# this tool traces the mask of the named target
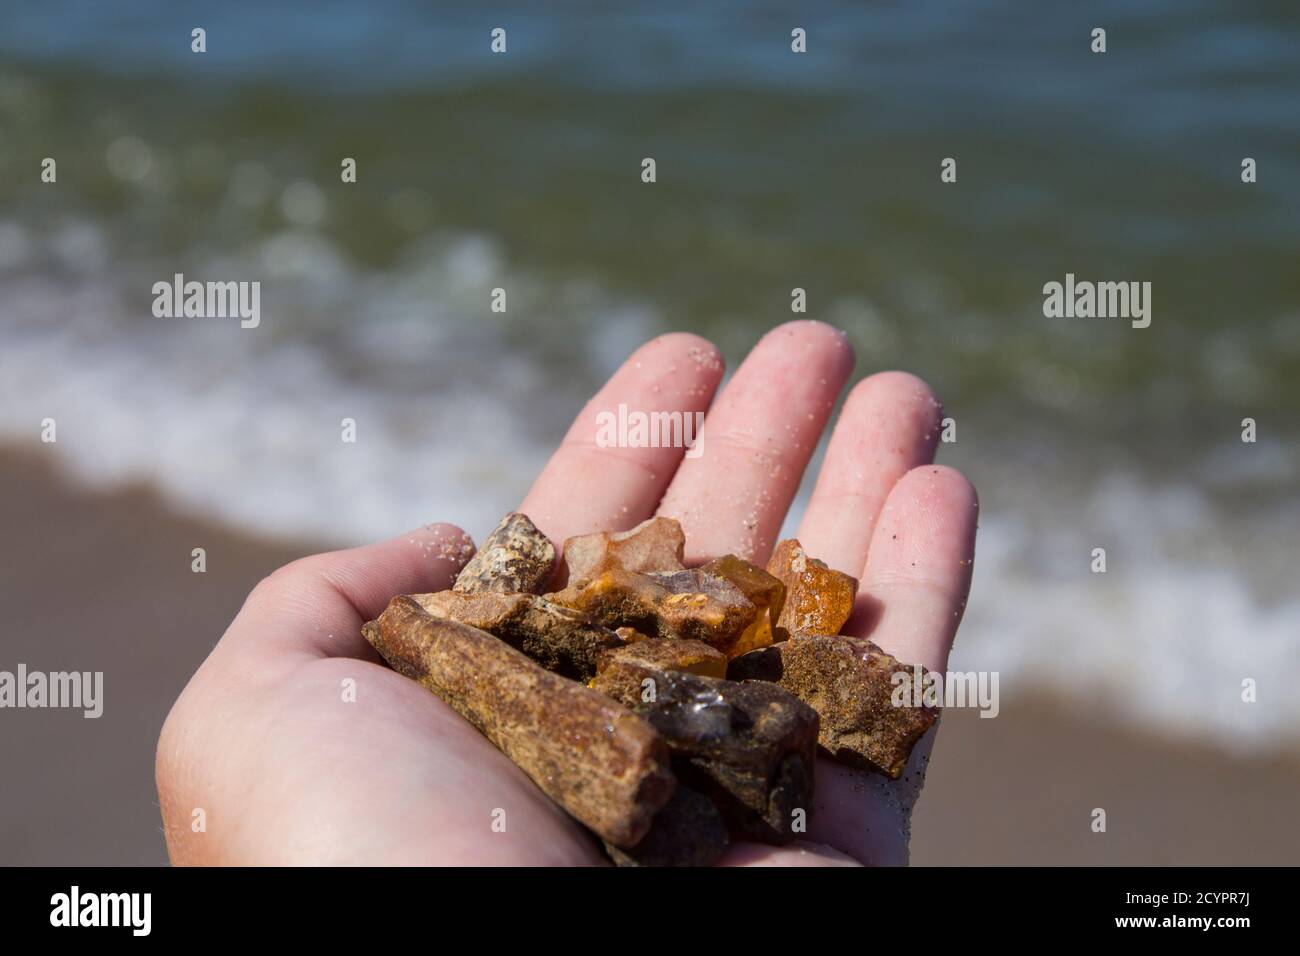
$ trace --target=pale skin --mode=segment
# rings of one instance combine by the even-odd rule
[[[386,668],[360,635],[361,623],[378,615],[393,595],[447,589],[469,553],[461,529],[437,523],[378,544],[308,557],[283,567],[260,582],[172,709],[158,742],[157,781],[169,853],[176,864],[600,864],[605,860],[591,836],[546,798],[521,771],[431,693]],[[661,336],[638,349],[583,410],[525,498],[518,506],[554,541],[597,530],[626,529],[657,513],[678,518],[686,532],[688,565],[730,552],[764,564],[855,359],[842,333],[818,322],[793,322],[768,332],[715,397],[724,371],[718,351],[706,340],[683,332]],[[833,428],[825,458],[797,533],[808,553],[862,580],[857,609],[845,632],[868,637],[903,661],[943,669],[969,590],[978,508],[974,488],[958,471],[932,464],[943,412],[925,382],[902,372],[869,375],[852,389]],[[920,787],[936,727],[917,746],[904,778],[897,783],[818,760],[815,802],[805,837],[784,848],[734,843],[722,863],[734,865],[883,865],[907,863],[907,820]],[[681,448],[598,448],[596,416],[622,403],[631,409],[707,411],[699,458],[684,458]]]

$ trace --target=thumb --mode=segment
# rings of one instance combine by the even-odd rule
[[[459,571],[475,551],[472,541],[462,529],[441,522],[375,544],[314,555],[291,562],[262,580],[253,590],[222,641],[234,651],[263,655],[305,655],[313,657],[369,657],[373,653],[360,634],[361,624],[378,616],[394,595],[444,590],[450,587]]]

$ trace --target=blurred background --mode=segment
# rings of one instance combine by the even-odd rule
[[[68,711],[0,711],[0,863],[165,863],[152,777],[153,747],[165,712],[260,576],[302,552],[374,540],[432,520],[455,521],[479,539],[521,495],[583,401],[635,345],[664,330],[692,330],[718,342],[732,366],[765,330],[790,318],[790,289],[808,290],[808,316],[844,327],[858,352],[857,376],[902,367],[930,381],[958,426],[940,458],[970,475],[984,501],[973,594],[951,667],[1001,673],[999,718],[949,712],[914,824],[914,863],[1297,863],[1300,833],[1289,821],[1300,793],[1298,397],[1300,386],[1300,7],[1291,2],[683,3],[174,2],[43,2],[0,7],[0,602],[0,670],[104,670],[105,714],[96,721]],[[179,272],[203,280],[261,280],[262,324],[153,318],[151,286]],[[1042,285],[1070,271],[1082,279],[1151,281],[1153,322],[1044,319]],[[338,441],[343,416],[358,420],[358,444]],[[508,288],[508,312],[489,311],[489,289]],[[958,183],[940,184],[939,162],[957,158]],[[508,54],[489,52],[492,28],[507,29]],[[341,158],[357,158],[358,182],[340,183]],[[792,28],[807,29],[808,54],[790,53]],[[1094,26],[1108,30],[1106,54],[1089,52]],[[208,573],[190,572],[192,548],[207,549]],[[42,158],[57,159],[57,184],[40,182]],[[1258,161],[1258,183],[1241,183],[1242,158]],[[207,53],[190,52],[192,28],[207,29]],[[639,180],[645,156],[657,159],[658,183]],[[1258,421],[1258,442],[1241,442],[1242,418]],[[57,420],[57,443],[40,442],[42,419]],[[1107,549],[1107,573],[1090,571],[1095,547]],[[1257,681],[1258,702],[1241,702],[1242,679]],[[1090,830],[1095,807],[1107,809],[1107,833]]]

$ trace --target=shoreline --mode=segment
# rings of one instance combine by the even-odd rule
[[[154,865],[167,863],[153,783],[153,757],[158,731],[171,704],[259,579],[288,560],[322,549],[309,543],[260,540],[172,510],[153,491],[138,487],[107,493],[87,492],[66,483],[39,451],[0,449],[0,511],[7,531],[8,570],[0,589],[9,616],[0,669],[104,671],[104,714],[93,721],[69,710],[4,711],[0,761],[15,770],[0,796],[0,864]],[[1300,786],[1300,762],[1286,755],[1241,757],[1101,724],[1049,702],[1004,699],[999,717],[982,721],[975,709],[946,712],[913,826],[912,860],[915,865],[1030,864],[1292,864],[1300,854],[1300,832],[1275,825],[1289,818]],[[207,573],[192,573],[190,551],[197,546],[207,549]],[[1106,809],[1107,833],[1092,832],[1092,812]]]

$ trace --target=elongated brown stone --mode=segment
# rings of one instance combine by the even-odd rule
[[[758,614],[758,609],[739,588],[727,580],[695,570],[641,573],[616,569],[603,572],[591,580],[545,596],[555,602],[579,611],[594,622],[611,629],[630,627],[650,637],[698,640],[724,651],[733,646]]]
[[[916,742],[938,717],[937,709],[921,706],[894,706],[895,673],[905,673],[910,686],[914,671],[869,641],[845,636],[794,635],[784,642],[751,652],[730,662],[727,675],[731,680],[772,681],[814,708],[820,716],[819,747],[836,761],[899,779]]]
[[[785,585],[785,601],[777,622],[779,632],[775,639],[780,640],[788,633],[837,635],[852,613],[859,582],[850,575],[831,569],[822,561],[809,557],[796,539],[787,539],[779,543],[769,562],[767,570]]]
[[[726,675],[727,657],[703,642],[671,639],[648,639],[602,652],[597,664],[597,673],[588,686],[618,700],[644,699],[644,681],[649,680],[653,683],[665,672],[676,671],[720,678]]]
[[[657,812],[667,803],[676,785],[664,739],[643,720],[600,693],[549,672],[497,638],[472,626],[430,615],[409,597],[395,597],[380,617],[363,628],[363,633],[394,670],[421,683],[466,719],[529,776],[545,794],[607,842],[619,847],[632,847],[644,839]]]
[[[532,594],[504,594],[489,591],[466,594],[451,591],[410,596],[431,615],[461,622],[488,632],[520,650],[546,669],[575,680],[588,681],[596,673],[598,656],[604,649],[622,646],[622,642],[612,630],[590,623],[582,614]]]
[[[569,586],[584,582],[607,570],[617,569],[639,572],[683,570],[684,535],[680,525],[674,518],[653,517],[625,532],[601,532],[568,538],[564,543],[563,560],[568,573],[567,582]]]
[[[714,802],[735,834],[778,845],[796,837],[795,820],[811,817],[818,722],[817,712],[775,684],[752,682],[744,684],[691,674],[667,671],[656,677],[654,703],[643,702],[640,691],[617,698],[640,714],[666,739],[673,752],[673,767],[681,783],[705,794]],[[627,685],[617,685],[610,689],[619,691]]]
[[[620,866],[657,867],[708,866],[717,861],[729,844],[728,830],[721,814],[712,801],[703,795],[679,784],[668,804],[657,814],[648,834],[637,846],[624,850],[606,843],[605,847],[612,860]]]
[[[551,541],[537,529],[525,514],[514,512],[505,516],[494,531],[485,539],[481,548],[459,573],[453,589],[461,593],[497,592],[506,593],[530,592],[539,593],[545,588],[551,576],[555,560],[555,548]]]

